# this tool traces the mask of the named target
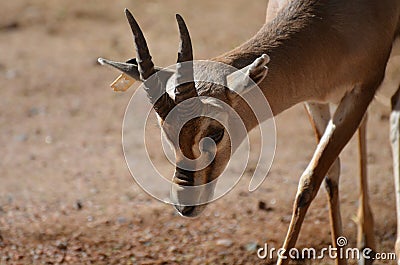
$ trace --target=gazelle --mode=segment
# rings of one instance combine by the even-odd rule
[[[307,211],[323,180],[328,194],[333,247],[337,246],[336,240],[342,233],[338,189],[340,170],[339,153],[358,129],[362,171],[360,175],[361,191],[359,217],[359,247],[375,249],[372,214],[369,207],[366,181],[365,146],[366,111],[384,77],[386,65],[391,52],[393,43],[400,33],[400,0],[269,0],[266,22],[256,35],[240,46],[211,60],[224,63],[241,70],[259,86],[270,105],[274,116],[299,103],[304,102],[319,143],[308,166],[301,176],[293,208],[292,218],[283,246],[287,250],[294,247]],[[195,98],[203,95],[221,100],[236,110],[249,132],[259,124],[241,95],[251,92],[254,86],[249,85],[248,79],[230,79],[225,76],[227,86],[189,82],[177,86],[172,97],[166,91],[165,82],[172,74],[154,66],[142,31],[130,12],[125,11],[134,36],[137,58],[121,63],[100,59],[101,63],[110,65],[141,81],[147,81],[153,74],[158,73],[157,77],[145,90],[159,117],[161,127],[167,138],[172,138],[179,132],[179,143],[173,145],[187,158],[194,159],[198,155],[199,141],[205,137],[213,138],[217,149],[213,163],[200,171],[190,171],[180,168],[182,157],[176,156],[176,169],[173,181],[182,187],[205,184],[217,178],[228,162],[231,148],[230,141],[221,125],[210,118],[200,117],[192,120],[179,131],[165,120],[171,108],[188,99],[193,99],[192,111],[208,107],[215,108],[215,104]],[[400,89],[392,96],[391,139],[393,150],[398,221],[400,213]],[[183,19],[177,15],[181,41],[178,57],[178,65],[193,60],[191,40]],[[205,206],[177,206],[178,211],[185,216],[197,216]],[[178,67],[175,77],[179,78],[185,74],[193,75],[193,71],[183,70]],[[395,252],[400,258],[400,233],[399,229]],[[338,105],[331,117],[328,103]],[[277,264],[288,264],[288,259],[279,259]],[[346,264],[346,260],[336,260],[337,264]],[[372,260],[364,260],[365,264],[371,264]],[[217,71],[214,75],[224,75]],[[158,100],[156,95],[162,95]]]

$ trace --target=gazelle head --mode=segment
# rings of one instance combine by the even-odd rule
[[[149,99],[158,116],[161,129],[175,151],[175,172],[173,178],[174,183],[171,193],[171,197],[177,210],[184,216],[190,217],[197,216],[204,208],[206,204],[213,196],[215,179],[222,173],[230,158],[232,152],[236,149],[231,140],[232,136],[228,135],[226,127],[233,123],[232,116],[224,106],[238,107],[241,95],[263,80],[267,73],[266,65],[269,60],[268,56],[262,55],[249,65],[235,73],[226,74],[216,70],[214,75],[222,75],[226,85],[220,85],[204,82],[194,82],[192,45],[189,33],[185,23],[181,16],[176,15],[180,36],[180,44],[177,61],[176,72],[168,71],[154,66],[143,34],[137,22],[129,11],[124,10],[133,33],[137,57],[124,63],[99,58],[99,63],[111,65],[135,79],[143,81]],[[173,95],[167,94],[167,87],[172,84]],[[201,115],[206,112],[219,117],[217,118]],[[192,188],[198,186],[204,187],[199,189]]]

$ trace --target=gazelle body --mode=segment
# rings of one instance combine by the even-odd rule
[[[342,235],[338,193],[338,183],[340,171],[339,153],[358,129],[367,109],[382,81],[393,43],[400,33],[400,0],[307,0],[270,0],[265,24],[255,36],[237,48],[211,60],[230,65],[245,72],[259,87],[268,101],[274,116],[301,102],[305,102],[319,142],[312,159],[301,177],[288,233],[283,248],[288,249],[294,247],[306,212],[324,179],[328,193],[333,245],[336,246],[336,238]],[[183,156],[193,159],[200,155],[196,151],[202,138],[209,137],[216,141],[216,152],[214,160],[208,167],[198,171],[190,171],[180,168],[184,157],[176,157],[176,172],[173,181],[183,188],[187,185],[201,185],[217,178],[229,160],[229,155],[231,148],[229,138],[224,136],[224,127],[209,118],[198,118],[193,120],[179,132],[175,131],[174,126],[164,120],[171,108],[185,100],[202,95],[217,98],[235,109],[243,121],[248,132],[259,124],[241,95],[254,89],[243,80],[238,80],[231,84],[227,78],[227,87],[189,82],[176,88],[174,101],[166,92],[160,81],[155,83],[156,89],[148,87],[149,97],[160,118],[161,128],[170,140],[178,133],[179,143],[172,144]],[[128,18],[134,33],[138,56],[137,62],[119,63],[101,59],[100,62],[109,64],[138,79],[144,81],[159,70],[153,66],[142,32],[129,12]],[[373,220],[369,209],[364,161],[361,166],[360,182],[362,186],[360,210],[359,247],[375,249],[373,234]],[[398,204],[400,200],[399,135],[400,119],[400,104],[397,98],[400,92],[393,97],[392,136]],[[177,64],[193,60],[190,38],[183,20],[177,17],[181,36],[181,44]],[[205,206],[176,206],[184,216],[196,216]],[[365,155],[365,123],[360,128],[360,154]],[[193,102],[194,109],[203,109],[209,102],[199,100]],[[327,103],[337,104],[337,109],[331,118]],[[160,100],[154,99],[153,90],[161,91]],[[277,264],[287,264],[288,260],[282,259]],[[346,260],[337,260],[337,264],[345,264]],[[178,80],[183,72],[177,69]],[[364,264],[371,264],[371,260],[366,260]],[[400,249],[396,248],[397,254],[400,255]],[[268,72],[265,66],[268,62]]]

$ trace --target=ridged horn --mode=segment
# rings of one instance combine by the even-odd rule
[[[177,66],[176,77],[175,100],[177,104],[187,99],[198,96],[195,86],[194,80],[193,67],[193,55],[191,39],[186,25],[182,17],[177,13],[176,18],[178,25],[180,36],[180,45],[178,53]]]
[[[141,78],[144,82],[146,92],[155,110],[162,119],[165,119],[169,112],[175,105],[174,101],[171,99],[160,81],[155,69],[145,38],[141,29],[131,13],[128,9],[125,9],[125,13],[127,18],[133,34],[135,47],[137,56],[136,60],[138,65],[138,70]]]

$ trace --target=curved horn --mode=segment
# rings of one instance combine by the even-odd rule
[[[128,9],[125,9],[125,13],[133,34],[137,57],[137,61],[140,75],[143,80],[147,80],[151,75],[155,73],[155,69],[152,60],[147,44],[142,31],[132,14]]]
[[[198,96],[195,86],[193,74],[193,56],[191,40],[187,27],[182,17],[178,14],[176,14],[176,19],[178,24],[180,35],[180,45],[178,55],[176,77],[175,100],[177,104],[187,99]]]
[[[145,89],[150,100],[155,110],[162,119],[165,119],[169,112],[175,105],[174,101],[170,98],[168,94],[163,87],[156,72],[144,35],[138,24],[129,10],[125,8],[125,13],[131,28],[133,34],[137,57],[138,70],[141,78],[145,83]],[[155,74],[157,75],[150,78],[150,77]]]

